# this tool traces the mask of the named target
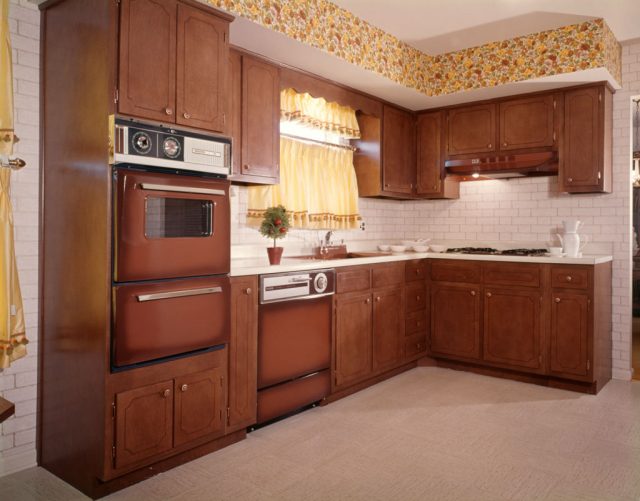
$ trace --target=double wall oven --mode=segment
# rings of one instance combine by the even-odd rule
[[[112,368],[125,368],[218,347],[228,342],[229,329],[230,210],[229,205],[229,183],[226,178],[229,171],[230,143],[228,139],[208,136],[120,119],[114,122],[113,181],[114,207]]]

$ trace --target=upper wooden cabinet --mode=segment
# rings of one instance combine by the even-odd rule
[[[445,144],[444,127],[445,111],[420,114],[417,119],[416,142],[417,161],[416,165],[417,175],[416,192],[419,198],[459,198],[459,183],[450,178],[445,178],[444,165]]]
[[[280,87],[279,68],[258,58],[231,51],[230,59],[231,75],[231,90],[229,94],[231,106],[230,132],[234,141],[233,163],[231,181],[261,184],[277,184],[279,180],[279,157]]]
[[[410,194],[414,191],[415,183],[415,122],[413,114],[385,105],[383,111],[382,144],[382,170],[383,192],[389,194]]]
[[[204,10],[172,0],[122,0],[120,7],[120,26],[118,108],[119,113],[145,119],[178,124],[224,133],[227,110],[228,26],[231,17],[212,11]]]
[[[612,93],[605,84],[594,86],[584,87],[564,92],[564,129],[563,142],[560,152],[560,189],[572,193],[611,192],[612,185]]]
[[[447,152],[449,156],[474,153],[487,153],[496,151],[496,105],[491,103],[457,108],[448,111],[447,118]]]
[[[553,94],[545,94],[532,97],[499,102],[499,150],[504,151],[533,148],[550,147],[554,145],[556,138],[554,122],[554,111],[556,107],[556,100]]]

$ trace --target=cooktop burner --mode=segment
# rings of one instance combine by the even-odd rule
[[[450,248],[445,252],[450,253],[475,254],[494,255],[521,256],[543,256],[547,254],[547,249],[528,249],[524,248],[500,250],[488,247],[464,247],[460,248]]]

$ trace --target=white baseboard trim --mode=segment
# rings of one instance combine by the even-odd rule
[[[0,477],[4,476],[32,467],[36,466],[36,450],[30,450],[14,455],[0,455]]]
[[[613,379],[629,381],[632,379],[633,375],[633,369],[626,369],[628,370],[620,369],[613,369],[612,373],[612,377]]]

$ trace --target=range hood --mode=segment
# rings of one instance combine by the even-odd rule
[[[458,176],[461,180],[482,179],[498,179],[533,176],[544,176],[557,175],[558,169],[558,153],[553,151],[479,157],[464,159],[450,160],[445,161],[446,174],[450,176]]]

